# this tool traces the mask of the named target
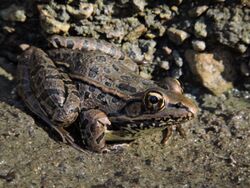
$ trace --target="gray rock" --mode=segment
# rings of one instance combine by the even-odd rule
[[[173,50],[173,53],[172,53],[175,63],[178,67],[182,67],[183,63],[183,59],[182,58],[177,50]]]
[[[167,31],[167,34],[170,40],[176,44],[179,45],[183,43],[190,35],[186,32],[182,30],[171,27],[171,29],[170,27]]]
[[[165,70],[169,70],[170,66],[168,61],[160,61],[159,64],[159,66]]]
[[[226,45],[237,50],[243,54],[246,50],[246,46],[250,44],[250,10],[248,7],[240,6],[229,6],[227,7],[218,7],[212,8],[207,11],[207,16],[210,18],[211,22],[211,35],[218,41],[222,44]]]
[[[199,38],[206,38],[208,33],[207,30],[207,26],[204,20],[204,18],[202,18],[197,21],[196,22],[194,26],[194,28],[195,36]]]
[[[192,46],[195,51],[204,51],[206,47],[206,43],[204,41],[198,40],[193,40],[192,42]]]
[[[135,8],[139,10],[140,11],[144,11],[144,8],[147,4],[148,3],[144,0],[132,0],[132,2]]]
[[[206,12],[209,7],[206,5],[202,5],[204,6],[199,6],[192,9],[188,11],[189,16],[192,17],[198,17],[204,13],[205,12]]]
[[[27,21],[26,20],[26,13],[23,7],[18,6],[14,4],[11,5],[5,9],[0,10],[0,18],[6,21],[23,22]]]

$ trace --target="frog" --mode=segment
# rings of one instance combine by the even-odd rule
[[[82,37],[67,37],[56,35],[49,38],[50,49],[44,50],[31,45],[19,57],[17,78],[18,82],[18,92],[28,108],[50,126],[58,132],[64,142],[68,143],[72,146],[79,150],[84,151],[82,147],[76,144],[75,141],[66,129],[66,127],[76,124],[80,133],[83,144],[91,151],[102,153],[108,151],[106,142],[129,142],[159,130],[163,132],[162,144],[166,144],[171,136],[175,125],[184,135],[181,124],[194,118],[197,114],[198,108],[194,101],[184,95],[183,90],[180,84],[176,79],[168,78],[163,86],[152,80],[145,79],[138,74],[138,70],[133,64],[139,63],[127,57],[125,53],[113,44],[103,41]]]

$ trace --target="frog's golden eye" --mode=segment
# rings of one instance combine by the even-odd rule
[[[144,101],[146,108],[152,111],[158,111],[162,109],[165,105],[165,102],[163,97],[161,93],[150,91],[152,92],[148,92],[145,96]]]

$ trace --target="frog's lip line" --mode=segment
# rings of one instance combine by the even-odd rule
[[[169,122],[173,122],[180,123],[185,122],[192,119],[194,116],[194,114],[190,112],[189,112],[182,116],[175,115],[177,116],[171,115],[164,116],[158,117],[152,117],[152,114],[146,115],[145,115],[138,117],[132,118],[134,117],[120,116],[115,117],[110,116],[109,119],[112,121],[110,122],[118,123],[122,122],[126,124],[127,123],[137,123],[146,122],[148,121],[153,123],[154,122],[164,122],[168,123]]]

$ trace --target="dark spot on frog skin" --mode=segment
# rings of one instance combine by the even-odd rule
[[[96,58],[95,58],[97,62],[99,62],[103,63],[107,61],[107,60],[105,56],[99,55],[100,56],[96,56]]]
[[[90,96],[90,94],[87,90],[84,95],[84,100],[88,99]]]
[[[104,72],[108,74],[112,73],[111,72],[109,68],[108,67],[104,67]]]
[[[111,87],[111,83],[109,82],[105,82],[105,85],[109,87]]]
[[[115,70],[118,72],[119,70],[118,65],[117,67],[114,63],[112,66],[114,69]]]
[[[58,38],[54,38],[53,40],[56,44],[58,46],[62,46],[59,44],[61,44],[60,40]]]
[[[124,75],[122,75],[121,78],[122,79],[125,81],[130,81],[131,79],[131,77]]]
[[[91,86],[89,86],[89,90],[90,92],[94,92],[95,91],[95,87]]]
[[[83,44],[82,42],[83,49],[88,49],[89,45],[89,41],[87,40],[83,40]]]
[[[113,97],[111,101],[114,103],[116,103],[120,100],[118,98],[114,97]]]
[[[120,83],[118,86],[119,89],[123,91],[128,91],[134,93],[136,92],[136,88],[131,86],[128,84],[124,83]]]
[[[105,98],[106,95],[102,93],[100,93],[97,97],[98,101],[99,99],[102,105],[106,105],[107,103],[106,99]]]
[[[94,66],[90,68],[88,76],[92,78],[96,77],[96,76],[98,73],[98,67]]]
[[[67,48],[68,48],[72,49],[74,46],[74,42],[71,40],[67,40],[66,42]]]
[[[111,56],[115,56],[116,54],[116,49],[114,47],[110,47],[109,53]]]
[[[97,96],[97,99],[101,100],[102,99],[105,97],[105,94],[101,93]]]

